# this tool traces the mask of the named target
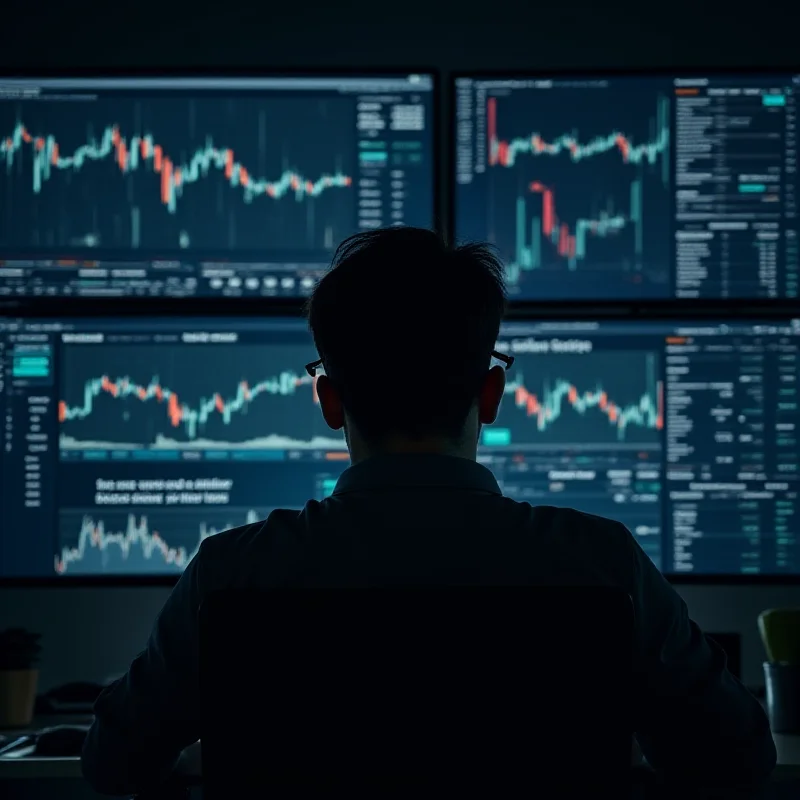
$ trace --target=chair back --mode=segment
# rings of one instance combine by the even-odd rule
[[[227,591],[208,596],[200,610],[200,677],[204,798],[214,800],[270,791],[280,796],[408,796],[409,791],[490,792],[548,788],[548,797],[578,790],[627,791],[632,731],[630,695],[632,674],[633,612],[629,595],[615,589],[566,587],[393,587],[389,588],[280,588],[264,591]]]

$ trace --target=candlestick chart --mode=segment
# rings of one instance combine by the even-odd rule
[[[60,450],[131,450],[296,449],[341,448],[345,443],[326,428],[316,407],[315,381],[301,370],[313,357],[312,349],[297,344],[272,348],[257,345],[215,346],[139,346],[65,347],[58,408]]]
[[[341,101],[274,97],[122,98],[101,96],[93,102],[0,103],[0,189],[11,201],[0,215],[0,247],[17,252],[99,254],[121,251],[158,255],[201,251],[207,254],[296,251],[326,251],[355,228],[353,132],[349,107]]]
[[[670,263],[670,105],[666,93],[611,85],[606,89],[514,90],[487,94],[484,103],[474,103],[474,174],[470,180],[461,180],[456,197],[457,232],[461,239],[487,239],[496,245],[505,262],[510,293],[520,299],[618,298],[667,295]]]
[[[571,226],[559,218],[553,189],[538,181],[532,182],[529,187],[530,192],[541,197],[541,215],[529,219],[526,197],[518,197],[516,209],[516,235],[515,258],[508,266],[507,275],[512,284],[518,283],[521,271],[541,268],[544,263],[555,258],[562,259],[568,270],[576,270],[581,262],[588,258],[587,241],[593,237],[608,238],[617,235],[629,226],[634,226],[635,253],[640,257],[642,247],[641,183],[638,179],[631,184],[630,203],[627,212],[614,211],[613,204],[587,218],[578,218]],[[531,232],[530,239],[526,240],[526,230]],[[542,242],[550,249],[543,252]]]
[[[555,354],[518,357],[508,381],[496,428],[506,432],[506,444],[513,446],[539,445],[562,446],[637,444],[658,444],[664,423],[663,383],[659,376],[657,354],[640,351],[602,351],[578,356]]]
[[[138,513],[99,508],[61,512],[59,522],[59,547],[55,557],[55,572],[61,575],[151,575],[180,573],[196,554],[204,540],[216,534],[232,528],[256,522],[267,517],[271,509],[233,508],[216,509],[205,507],[201,509],[149,509]]]

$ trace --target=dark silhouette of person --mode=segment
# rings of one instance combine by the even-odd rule
[[[649,763],[664,774],[701,776],[714,786],[756,785],[767,779],[776,762],[775,748],[763,708],[727,669],[725,655],[688,616],[687,606],[621,523],[565,508],[535,506],[504,497],[492,472],[476,461],[481,427],[494,423],[504,394],[509,357],[495,349],[506,300],[502,265],[490,249],[477,243],[453,248],[429,230],[391,227],[344,240],[309,301],[306,312],[320,360],[306,367],[314,375],[321,413],[332,430],[343,431],[352,461],[326,500],[309,500],[302,510],[275,510],[263,521],[208,537],[184,572],[159,615],[147,645],[124,676],[101,693],[83,753],[84,776],[101,793],[132,793],[157,783],[170,772],[183,749],[199,739],[197,610],[206,593],[227,587],[436,583],[485,584],[494,580],[621,586],[633,599],[636,622],[636,737]]]

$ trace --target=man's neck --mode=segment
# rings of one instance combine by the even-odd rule
[[[355,464],[375,456],[384,455],[401,455],[405,454],[453,456],[472,460],[476,460],[477,455],[475,446],[471,448],[467,445],[454,443],[450,441],[435,438],[411,439],[400,437],[391,437],[377,446],[369,446],[362,443],[350,442],[351,463]]]

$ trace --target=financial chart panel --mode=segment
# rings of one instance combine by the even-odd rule
[[[487,240],[495,244],[507,265],[511,299],[537,299],[797,298],[800,279],[798,181],[797,96],[800,76],[787,74],[666,77],[526,78],[457,78],[456,83],[454,222],[458,240]]]
[[[339,242],[351,233],[391,225],[431,226],[434,219],[433,180],[433,78],[427,74],[366,77],[0,79],[0,297],[37,295],[300,296],[307,294]]]
[[[342,435],[327,429],[318,410],[314,382],[302,367],[317,356],[303,321],[298,319],[129,319],[0,321],[0,415],[3,419],[0,473],[5,498],[0,507],[0,577],[178,574],[208,535],[266,517],[273,508],[301,508],[307,500],[326,498],[349,461]],[[664,573],[725,574],[787,574],[800,572],[800,432],[800,320],[748,322],[656,322],[506,323],[496,348],[514,356],[497,422],[482,429],[478,456],[510,497],[525,502],[570,507],[620,520]]]
[[[626,525],[655,564],[665,572],[708,574],[795,573],[800,571],[800,516],[798,458],[800,415],[800,322],[736,322],[724,323],[619,322],[529,325],[507,324],[497,348],[515,357],[497,423],[482,430],[482,460],[494,471],[506,495],[533,503],[566,506],[615,519]]]
[[[2,336],[5,436],[2,468],[6,502],[2,503],[0,562],[18,573],[76,575],[156,574],[181,571],[207,535],[266,517],[273,507],[302,507],[309,498],[327,496],[346,462],[343,436],[327,429],[315,404],[315,385],[303,368],[316,355],[302,319],[263,321],[148,320],[137,322],[92,321],[8,323]],[[23,529],[36,534],[18,538],[10,532]]]

